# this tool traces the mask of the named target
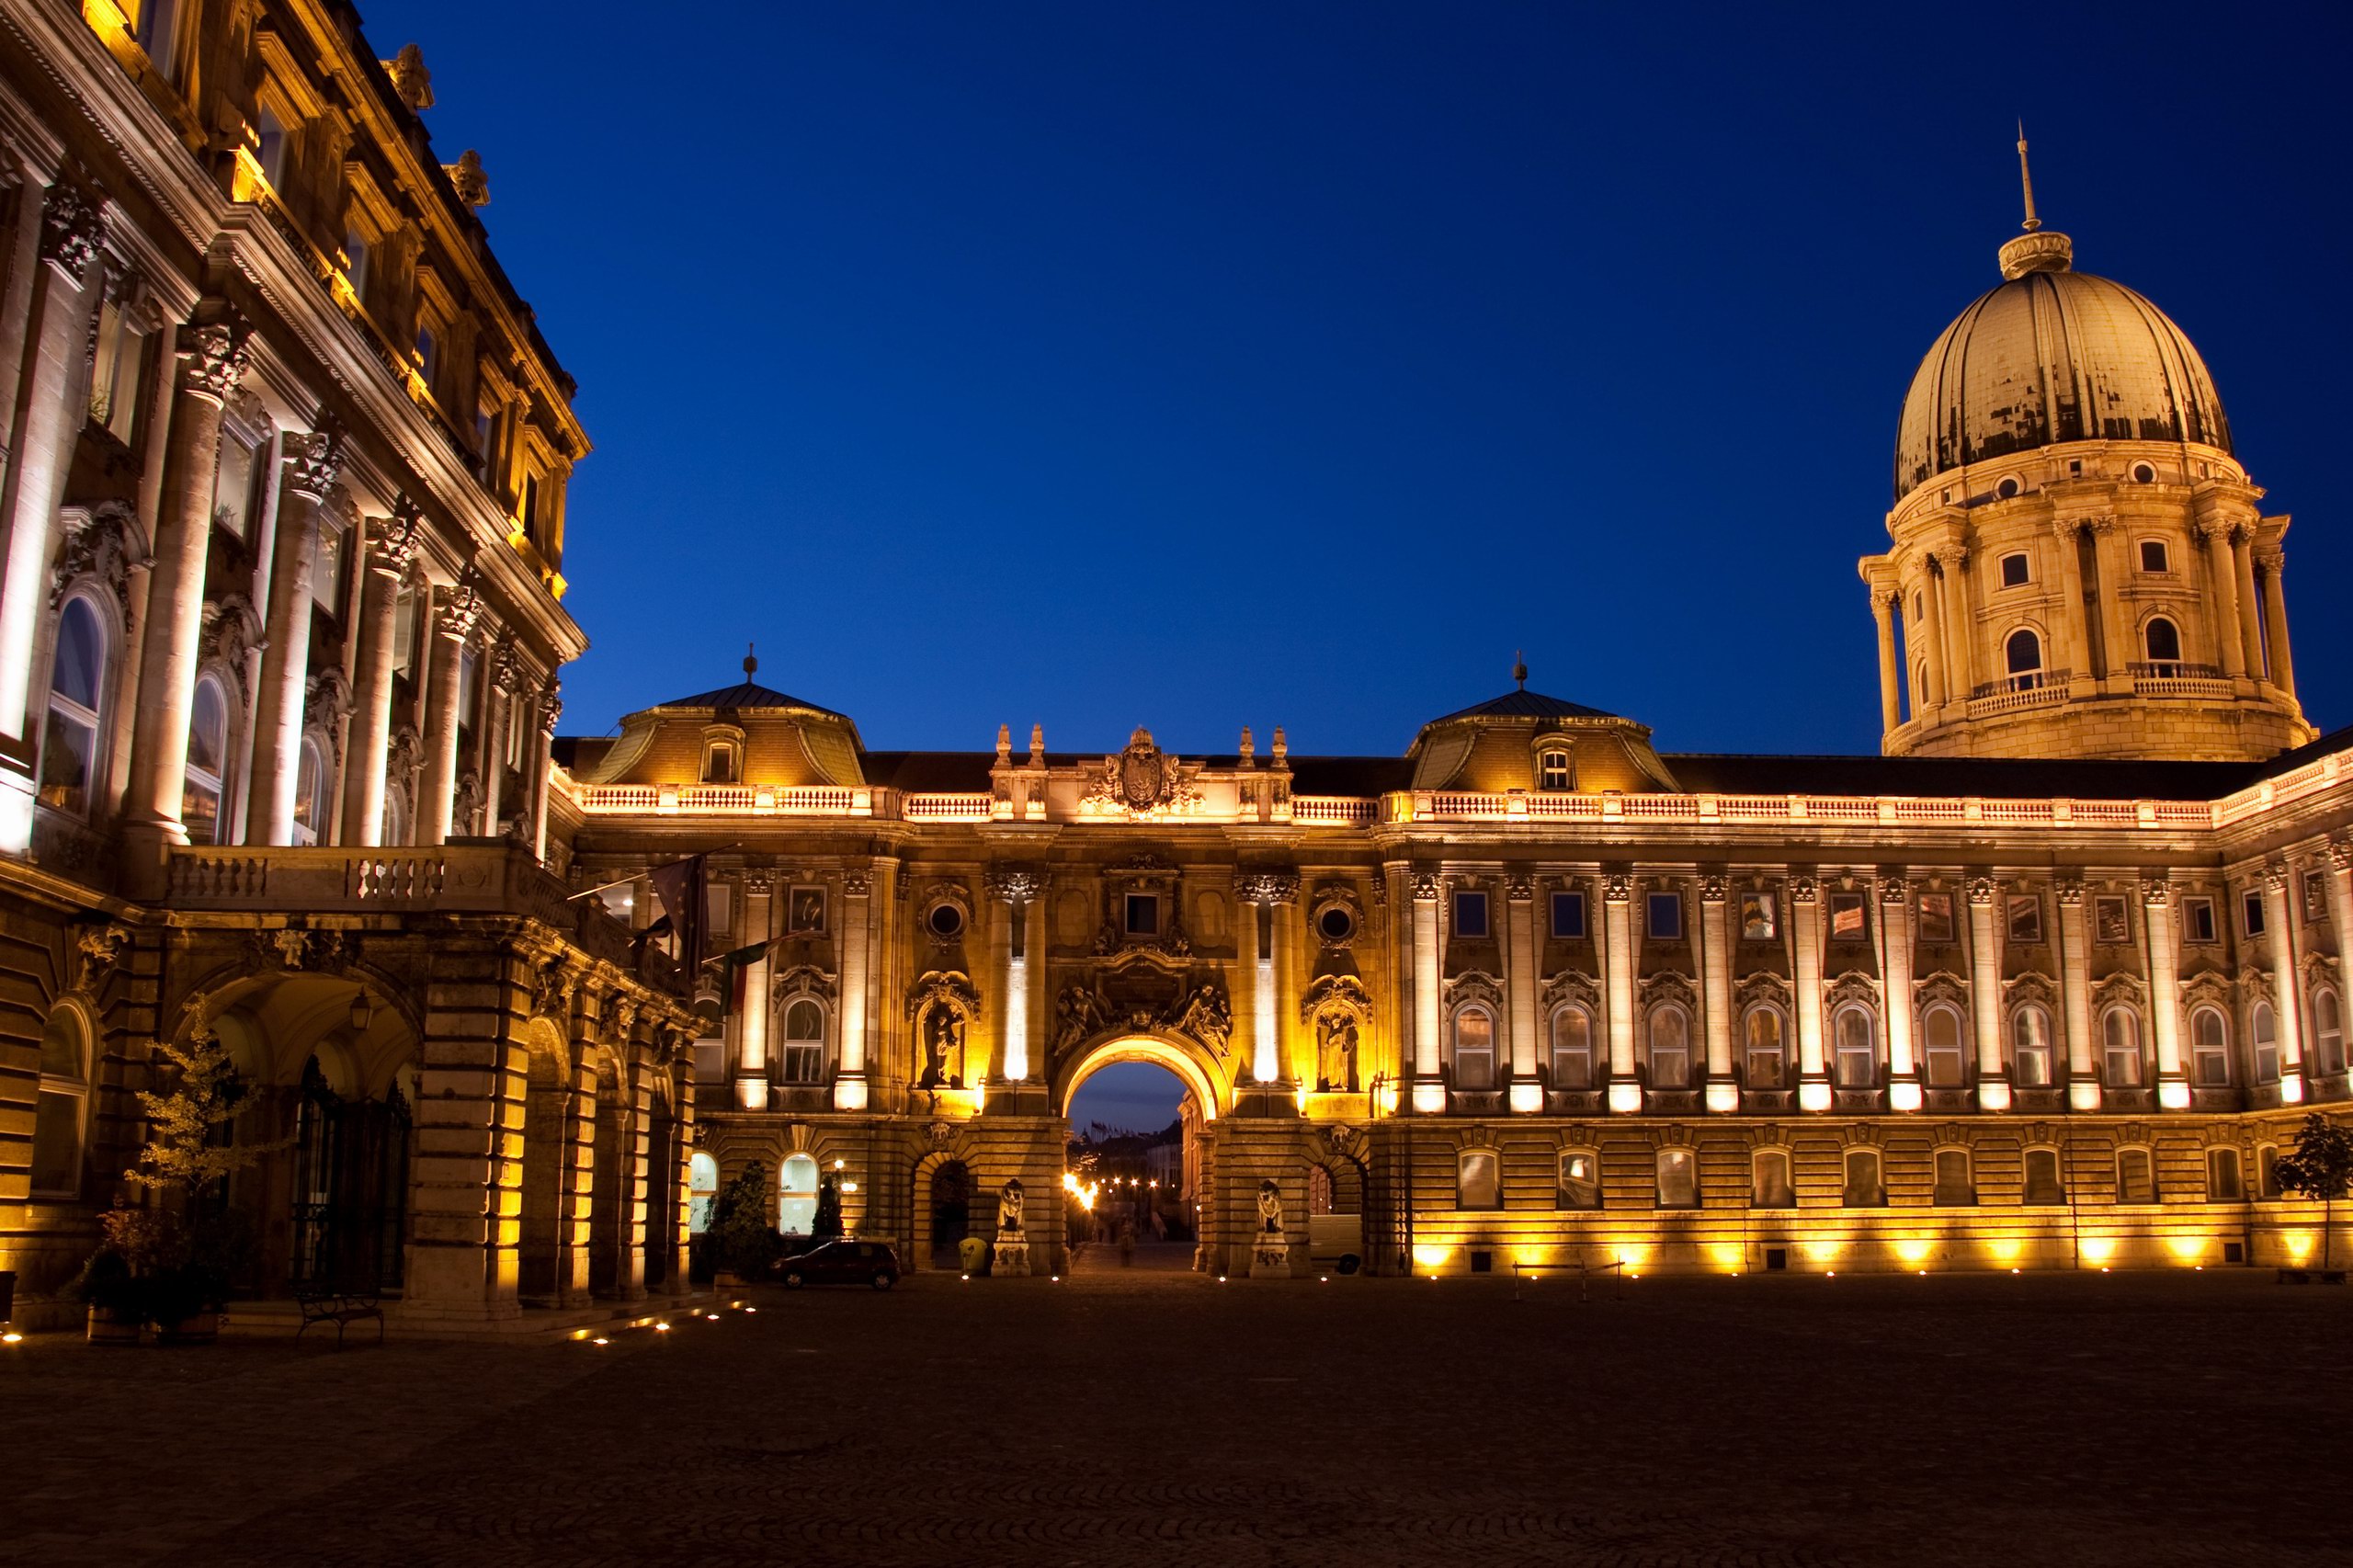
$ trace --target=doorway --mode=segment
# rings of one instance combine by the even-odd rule
[[[936,1166],[931,1174],[927,1239],[929,1267],[946,1271],[960,1268],[959,1246],[971,1231],[972,1176],[965,1163],[950,1159]]]
[[[1154,1061],[1113,1061],[1088,1075],[1071,1096],[1066,1150],[1065,1221],[1074,1273],[1135,1271],[1186,1272],[1197,1267],[1205,1188],[1200,1179],[1201,1114],[1195,1090],[1176,1073]]]

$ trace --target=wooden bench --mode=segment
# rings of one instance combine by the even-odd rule
[[[346,1331],[352,1323],[372,1319],[378,1324],[378,1343],[382,1344],[384,1319],[378,1292],[304,1288],[294,1292],[302,1320],[297,1335],[298,1339],[313,1324],[332,1322],[337,1327],[337,1348],[341,1349]]]

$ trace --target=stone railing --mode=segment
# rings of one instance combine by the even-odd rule
[[[1367,826],[1375,820],[1376,801],[1369,798],[1294,795],[1290,801],[1291,820],[1294,824],[1311,825]]]
[[[901,814],[903,820],[926,822],[981,822],[990,820],[995,798],[987,792],[926,792],[907,794],[903,798]]]
[[[593,897],[579,897],[522,848],[502,840],[459,841],[440,847],[361,849],[346,847],[188,847],[172,851],[165,903],[175,911],[358,915],[417,913],[501,915],[534,918],[571,940],[590,957],[612,963],[664,991],[682,995],[686,989],[676,963],[659,949],[636,941],[630,929]]]
[[[699,785],[583,785],[574,788],[574,800],[587,814],[678,814],[870,816],[874,814],[873,791],[866,787],[796,787],[702,784]]]

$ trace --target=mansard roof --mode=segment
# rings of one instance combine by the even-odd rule
[[[748,680],[725,687],[663,702],[657,706],[665,708],[758,710],[801,710],[832,718],[846,719],[846,715]]]

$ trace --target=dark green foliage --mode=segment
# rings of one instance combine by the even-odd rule
[[[749,1278],[758,1277],[779,1255],[782,1246],[772,1219],[769,1167],[756,1158],[721,1189],[716,1201],[712,1223],[705,1243],[713,1268]]]

